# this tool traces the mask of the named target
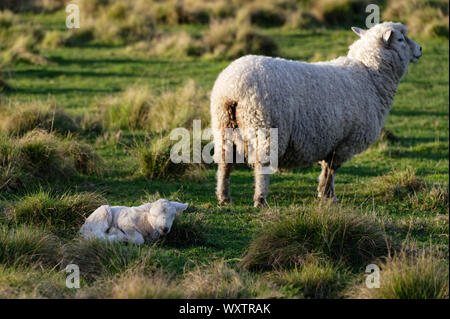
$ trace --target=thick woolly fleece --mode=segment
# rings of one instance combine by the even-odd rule
[[[242,132],[249,128],[278,128],[278,154],[280,167],[291,166],[303,166],[319,161],[326,161],[325,169],[332,169],[331,175],[346,161],[356,154],[361,152],[378,139],[391,106],[400,80],[406,72],[410,61],[416,62],[421,55],[421,47],[406,36],[407,30],[401,23],[386,22],[377,25],[368,30],[352,29],[361,37],[349,47],[348,56],[325,62],[309,63],[252,55],[237,59],[221,72],[214,85],[211,96],[211,114],[215,145],[221,145],[224,138],[224,127],[238,127]],[[227,181],[220,181],[228,175],[220,171],[223,165],[219,164],[218,183],[218,192],[219,200],[227,201]],[[267,196],[267,185],[255,185],[261,194],[255,194],[255,199]],[[219,162],[222,152],[216,149],[215,159]],[[260,183],[268,183],[268,178],[263,178]],[[319,195],[334,196],[334,189],[332,194],[321,194],[319,189]],[[267,143],[261,147],[269,147]]]

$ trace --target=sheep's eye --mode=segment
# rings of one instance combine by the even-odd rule
[[[398,42],[402,42],[404,39],[403,38],[399,38],[398,41]]]

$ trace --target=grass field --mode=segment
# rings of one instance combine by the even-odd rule
[[[364,152],[343,165],[336,176],[336,192],[340,202],[332,207],[323,206],[317,198],[316,190],[319,167],[285,171],[271,176],[268,209],[253,209],[253,175],[251,169],[240,167],[233,171],[231,181],[232,206],[218,207],[215,195],[215,166],[207,166],[198,177],[183,177],[153,180],[139,174],[139,163],[134,147],[154,134],[143,129],[120,129],[110,128],[99,134],[77,134],[76,139],[89,144],[104,160],[104,175],[77,173],[64,180],[28,184],[13,192],[0,189],[0,208],[5,216],[0,223],[0,297],[7,297],[179,297],[282,297],[286,298],[321,297],[389,297],[361,293],[358,289],[365,281],[365,267],[369,262],[400,267],[422,265],[414,262],[397,265],[409,257],[384,258],[385,253],[360,263],[323,258],[322,254],[328,256],[325,248],[311,251],[314,261],[305,260],[300,266],[247,271],[242,262],[252,241],[274,224],[283,223],[283,219],[304,214],[307,223],[311,214],[325,215],[324,220],[309,228],[320,233],[328,214],[358,216],[386,232],[392,249],[426,251],[430,272],[412,272],[411,276],[434,276],[444,264],[448,298],[448,265],[449,225],[448,196],[449,164],[449,47],[448,37],[412,37],[423,46],[423,56],[417,64],[411,64],[408,73],[401,83],[385,127],[394,137],[385,137]],[[50,62],[47,66],[19,62],[9,67],[6,79],[11,89],[1,92],[0,107],[38,102],[58,105],[73,117],[95,112],[104,101],[136,85],[146,87],[157,93],[174,91],[193,79],[201,91],[209,92],[219,72],[230,63],[231,59],[173,58],[150,57],[143,53],[131,53],[122,45],[94,43],[83,45],[42,50]],[[85,192],[100,194],[95,203],[104,202],[113,205],[136,205],[159,196],[191,203],[189,210],[178,217],[172,234],[150,246],[136,247],[130,244],[83,243],[77,240],[76,227],[62,223],[7,218],[8,214],[28,205],[36,208],[47,196],[49,213],[58,215],[61,193],[70,196]],[[273,26],[263,30],[278,42],[281,57],[298,60],[313,61],[344,55],[356,36],[348,29],[292,30]],[[64,12],[44,14],[21,14],[23,19],[40,23],[46,29],[62,30],[65,17]],[[79,264],[82,278],[81,289],[66,289],[64,267],[69,260]],[[190,25],[182,28],[195,36],[205,30],[205,25]],[[208,100],[202,99],[198,109],[208,113]],[[394,282],[392,271],[382,278]],[[165,26],[170,30],[177,30],[181,26]]]

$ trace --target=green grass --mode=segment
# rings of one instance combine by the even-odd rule
[[[135,205],[143,202],[154,194],[190,203],[190,209],[178,217],[172,235],[154,245],[139,248],[124,244],[106,245],[73,241],[76,235],[59,236],[63,262],[77,262],[84,266],[86,281],[81,281],[87,295],[104,296],[93,291],[119,275],[123,285],[112,289],[111,296],[180,296],[179,291],[154,291],[150,286],[169,279],[148,279],[149,287],[142,287],[142,293],[126,285],[126,271],[141,267],[148,273],[161,268],[182,281],[191,269],[199,278],[197,265],[223,260],[230,264],[225,272],[239,282],[203,291],[212,275],[205,276],[205,285],[193,288],[192,296],[222,297],[231,296],[338,297],[346,284],[364,282],[363,270],[348,270],[334,264],[321,264],[274,274],[273,286],[265,287],[259,282],[267,273],[256,273],[245,279],[236,264],[244,257],[251,242],[275,216],[289,214],[293,205],[304,207],[313,215],[320,203],[316,199],[318,167],[287,171],[271,176],[269,203],[271,209],[253,209],[253,178],[251,169],[239,168],[232,173],[231,184],[232,206],[218,207],[215,195],[215,166],[206,167],[202,182],[184,177],[153,180],[138,175],[139,163],[132,146],[143,141],[148,131],[123,129],[120,134],[113,130],[94,136],[84,135],[76,137],[88,143],[104,158],[107,169],[103,175],[77,174],[62,182],[42,185],[57,192],[100,192],[111,205]],[[354,211],[356,215],[371,214],[397,242],[416,241],[420,248],[430,246],[444,250],[449,243],[448,215],[449,143],[449,41],[444,38],[417,38],[424,51],[420,62],[410,65],[408,73],[401,83],[385,127],[398,138],[394,141],[382,141],[343,165],[336,177],[336,192],[344,211]],[[72,116],[94,113],[101,102],[115,95],[119,96],[130,87],[146,87],[156,94],[177,90],[191,79],[204,90],[210,91],[219,72],[232,61],[188,58],[173,59],[153,57],[127,52],[124,46],[93,44],[67,48],[44,49],[43,53],[53,63],[43,66],[20,62],[10,67],[13,72],[2,75],[12,89],[0,92],[0,108],[26,102],[54,103]],[[276,39],[282,57],[310,61],[344,54],[356,36],[349,30],[333,30],[299,31],[270,28],[263,31]],[[17,234],[5,228],[7,221],[1,219],[0,244],[19,248],[12,254],[10,249],[1,249],[0,293],[12,289],[29,295],[29,282],[50,276],[34,270],[27,278],[15,268],[19,253],[39,250],[41,246],[27,246],[30,240],[22,237],[22,221],[18,221]],[[64,14],[23,15],[26,19],[38,21],[45,30],[63,30]],[[27,200],[26,193],[19,190],[13,194],[0,190],[0,209],[4,210],[3,200],[16,205]],[[61,287],[60,271],[47,280],[56,293],[35,295],[73,297]],[[420,183],[397,187],[388,183],[402,175],[412,171]],[[164,27],[173,31],[185,30],[196,36],[208,26],[191,25]],[[30,258],[24,266],[31,270],[35,259]],[[59,232],[64,232],[67,227],[57,223]],[[47,247],[44,243],[42,256],[47,256]],[[441,259],[448,265],[448,253]],[[382,175],[396,177],[383,179]]]

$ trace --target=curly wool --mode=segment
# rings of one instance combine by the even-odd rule
[[[215,145],[222,145],[224,127],[238,127],[243,131],[249,128],[278,128],[278,146],[279,166],[303,166],[332,157],[336,168],[356,154],[361,152],[378,139],[391,106],[400,80],[407,70],[412,52],[388,49],[382,39],[386,31],[398,32],[406,35],[407,29],[400,23],[385,22],[365,31],[349,48],[348,55],[326,62],[308,63],[254,55],[245,56],[236,60],[220,73],[214,85],[211,96],[211,114]],[[230,105],[234,105],[234,123],[230,123]]]

